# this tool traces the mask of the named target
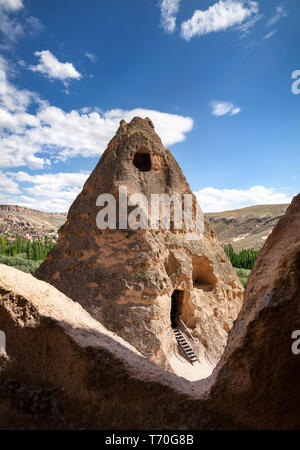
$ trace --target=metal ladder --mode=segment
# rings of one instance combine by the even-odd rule
[[[174,330],[174,334],[176,338],[177,342],[191,363],[193,363],[197,361],[199,362],[199,360],[196,354],[193,350],[180,329],[176,328]]]

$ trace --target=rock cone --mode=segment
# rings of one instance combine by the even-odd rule
[[[150,203],[153,194],[179,195],[182,199],[185,194],[192,197],[193,215],[196,210],[196,201],[180,168],[170,152],[162,144],[150,120],[136,117],[128,124],[122,120],[118,130],[69,211],[67,220],[60,230],[58,243],[35,274],[39,278],[50,283],[73,300],[78,302],[106,327],[120,335],[144,355],[161,367],[170,368],[170,361],[175,343],[172,327],[180,327],[186,332],[185,324],[192,335],[201,359],[207,358],[213,366],[221,356],[230,330],[242,303],[243,289],[232,267],[208,222],[205,222],[203,238],[196,240],[186,240],[186,223],[181,230],[174,225],[176,206],[171,206],[170,229],[154,228],[149,226],[145,229],[123,229],[117,213],[116,220],[116,229],[99,229],[96,222],[100,208],[96,205],[99,194],[111,194],[116,200],[116,205],[120,208],[119,188],[126,186],[128,199],[132,194],[143,194]]]

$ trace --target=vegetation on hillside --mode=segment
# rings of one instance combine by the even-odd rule
[[[22,255],[24,259],[35,261],[43,260],[51,249],[54,247],[55,243],[53,240],[46,237],[44,239],[31,241],[26,239],[19,235],[15,235],[17,236],[11,238],[3,236],[0,237],[0,255],[11,257],[18,255]]]
[[[244,249],[239,252],[235,252],[235,251],[230,243],[229,245],[225,245],[223,246],[224,250],[231,262],[234,268],[241,268],[250,270],[252,269],[259,254],[260,250],[256,250],[252,248],[248,249]]]
[[[42,260],[29,260],[25,258],[21,255],[12,256],[8,256],[0,255],[0,264],[4,264],[15,268],[24,272],[25,272],[33,274],[37,269],[42,262]]]
[[[25,272],[34,273],[45,258],[48,253],[56,243],[51,238],[45,237],[44,239],[31,241],[19,235],[12,237],[0,236],[0,264],[5,264],[16,268]]]
[[[247,282],[252,269],[259,254],[260,250],[256,250],[252,248],[248,249],[244,249],[239,252],[235,252],[231,244],[223,246],[224,250],[231,262],[240,280],[244,287],[246,287]]]

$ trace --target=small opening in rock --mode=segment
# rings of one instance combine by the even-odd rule
[[[134,154],[133,165],[138,169],[143,172],[146,172],[151,170],[151,160],[150,155],[148,152],[144,152],[140,151]]]
[[[212,265],[208,258],[203,256],[199,257],[193,257],[193,273],[192,275],[194,288],[199,289],[206,291],[214,291],[216,284],[216,280],[215,276],[213,272]]]
[[[6,336],[4,331],[0,330],[0,355],[6,353]]]
[[[171,297],[171,314],[170,312],[171,326],[173,328],[178,328],[180,324],[179,322],[180,318],[181,309],[182,303],[183,291],[175,290],[174,291]]]

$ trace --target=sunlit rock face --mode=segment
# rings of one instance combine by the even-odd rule
[[[0,358],[0,429],[67,429],[175,429],[300,429],[300,393],[299,389],[300,363],[299,344],[293,332],[300,329],[300,195],[298,195],[269,237],[258,259],[250,278],[242,308],[232,328],[224,354],[210,377],[193,383],[159,368],[149,361],[124,339],[108,330],[83,308],[49,284],[11,267],[0,265],[0,327],[2,338]]]
[[[154,194],[178,195],[182,200],[186,194],[192,198],[193,218],[196,210],[196,200],[180,168],[169,150],[164,147],[150,120],[136,117],[128,124],[122,120],[118,130],[69,211],[67,221],[60,230],[58,243],[35,274],[39,278],[46,281],[83,306],[94,318],[129,342],[141,353],[162,368],[170,369],[169,358],[173,355],[175,343],[172,327],[177,326],[186,331],[183,321],[195,339],[200,361],[209,360],[212,369],[223,352],[229,331],[242,305],[243,289],[232,267],[208,222],[204,222],[204,231],[201,238],[189,240],[185,236],[189,230],[184,222],[181,229],[174,225],[176,207],[171,208],[170,229],[154,228],[149,222],[144,229],[125,228],[119,219],[119,210],[121,205],[120,190],[126,188],[128,200],[132,194],[143,194],[147,200],[149,213]],[[116,229],[100,229],[97,223],[101,209],[97,200],[100,194],[112,194],[116,200]],[[176,310],[176,316],[172,323],[171,313],[172,303]],[[135,209],[132,205],[128,207],[129,214]]]

